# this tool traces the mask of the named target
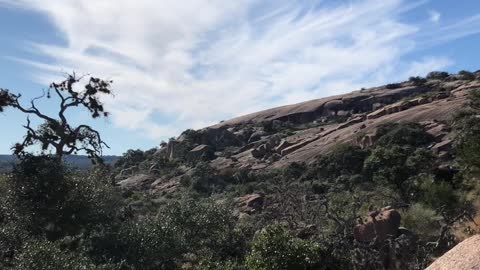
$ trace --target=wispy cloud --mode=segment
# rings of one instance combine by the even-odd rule
[[[142,132],[150,137],[159,139],[176,135],[184,128],[199,128],[230,117],[274,106],[348,91],[397,79],[403,79],[409,75],[421,75],[429,70],[443,68],[452,62],[447,58],[430,58],[417,62],[405,62],[402,58],[416,48],[415,38],[421,30],[420,26],[408,24],[400,20],[401,13],[408,11],[406,1],[399,0],[377,1],[353,1],[348,4],[334,4],[317,1],[191,0],[187,2],[175,0],[118,0],[114,1],[22,0],[14,1],[0,0],[4,3],[10,3],[46,14],[66,39],[68,45],[35,44],[34,49],[43,55],[49,56],[54,64],[34,63],[42,72],[56,70],[75,70],[112,78],[115,82],[116,98],[107,102],[113,113],[113,121],[117,126]]]
[[[441,17],[441,13],[439,13],[439,12],[435,10],[431,10],[428,12],[429,16],[429,20],[434,23],[438,23],[439,22]]]

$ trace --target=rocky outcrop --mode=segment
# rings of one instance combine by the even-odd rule
[[[465,105],[469,91],[480,88],[480,80],[471,81],[461,80],[452,77],[448,80],[428,80],[420,87],[411,82],[398,83],[394,88],[384,86],[357,91],[347,94],[324,98],[271,109],[235,118],[201,130],[186,132],[156,152],[169,158],[195,161],[207,159],[214,168],[220,171],[228,169],[232,170],[240,168],[258,169],[265,168],[279,168],[287,166],[293,162],[313,163],[319,156],[327,154],[337,144],[352,143],[365,148],[371,147],[381,135],[376,132],[377,128],[387,123],[415,122],[422,124],[427,132],[435,137],[436,144],[428,146],[446,161],[451,157],[451,131],[447,124],[452,115]]]
[[[463,241],[439,258],[432,263],[426,270],[467,270],[480,269],[480,235],[475,235]]]

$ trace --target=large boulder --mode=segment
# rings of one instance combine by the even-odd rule
[[[212,147],[208,145],[203,144],[197,146],[188,152],[186,157],[188,161],[193,162],[201,161],[210,160],[214,157],[214,151]]]
[[[253,193],[255,194],[250,194],[240,197],[236,198],[234,201],[236,208],[240,213],[251,214],[258,212],[262,210],[265,202],[265,198],[264,194],[258,193]]]
[[[118,182],[115,184],[121,188],[121,189],[126,190],[143,190],[148,189],[151,183],[155,180],[152,176],[144,174],[139,174],[130,177],[124,180]]]
[[[432,263],[426,270],[469,270],[480,269],[480,235],[475,235],[465,240],[457,245],[449,251]]]
[[[390,237],[397,237],[401,219],[400,213],[394,209],[388,208],[388,207],[378,211],[371,212],[365,221],[360,220],[360,224],[356,225],[354,229],[354,237],[357,241],[366,243],[368,242],[377,241],[378,244]]]
[[[207,128],[202,130],[201,129],[200,141],[196,142],[197,143],[211,146],[216,150],[224,149],[229,146],[240,146],[243,144],[241,139],[239,138],[229,130],[225,128]]]

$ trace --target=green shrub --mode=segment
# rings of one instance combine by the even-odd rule
[[[224,188],[226,184],[221,177],[217,175],[215,171],[209,164],[205,163],[199,163],[194,169],[192,174],[188,177],[183,177],[181,184],[184,186],[188,187],[194,191],[206,195],[210,195],[211,193],[220,191]]]
[[[411,82],[416,86],[420,86],[425,84],[427,81],[426,79],[418,76],[416,77],[410,77],[409,80]]]
[[[22,253],[17,259],[17,263],[13,269],[24,270],[61,270],[65,269],[74,270],[105,270],[109,269],[113,270],[118,268],[112,265],[96,266],[87,257],[80,253],[69,252],[60,249],[57,244],[46,241],[32,241],[27,244]]]
[[[472,111],[464,111],[458,114],[454,124],[457,130],[457,134],[455,144],[455,149],[460,162],[463,166],[461,167],[469,167],[476,170],[480,169],[480,118],[478,117],[476,112],[471,110]]]
[[[437,79],[441,80],[447,78],[449,76],[448,72],[437,71],[433,71],[429,73],[428,73],[426,77],[426,79],[430,80],[433,79]]]
[[[203,201],[187,198],[178,200],[162,208],[159,213],[158,218],[163,221],[165,225],[173,230],[175,234],[179,236],[179,240],[188,252],[207,254],[214,257],[224,258],[233,257],[241,257],[246,247],[246,240],[241,231],[236,229],[237,219],[233,216],[231,208],[211,201]]]
[[[267,226],[260,234],[253,244],[251,253],[246,258],[246,265],[247,269],[256,270],[269,270],[273,269],[284,270],[307,269],[338,269],[323,263],[327,254],[320,245],[310,241],[300,239],[295,237],[283,228],[279,226]]]
[[[14,258],[19,252],[24,244],[29,238],[27,231],[23,227],[21,223],[15,222],[10,222],[6,223],[0,222],[0,269],[5,269],[2,268],[12,264]]]
[[[379,127],[377,132],[380,137],[376,143],[377,145],[386,146],[396,145],[417,147],[426,146],[434,142],[435,140],[433,136],[424,130],[424,129],[420,124],[416,123],[403,123],[399,124],[386,124]]]
[[[422,182],[421,187],[423,194],[421,200],[427,205],[435,209],[442,207],[447,209],[454,210],[458,207],[459,199],[451,184],[442,181],[438,183],[431,178],[427,178]]]
[[[395,146],[386,147],[380,146],[375,148],[370,156],[366,159],[364,169],[367,177],[371,178],[375,182],[382,184],[390,184],[396,187],[404,199],[408,200],[412,193],[413,184],[407,181],[411,177],[415,176],[423,172],[427,172],[432,168],[433,156],[428,150],[422,148],[416,149],[409,147]]]
[[[75,235],[85,231],[89,227],[95,226],[114,221],[120,203],[117,194],[107,181],[109,179],[97,179],[98,175],[87,176],[76,174],[67,168],[56,157],[46,156],[27,156],[15,167],[12,177],[8,178],[8,186],[9,218],[15,222],[24,224],[31,234],[41,236],[46,235],[48,239],[52,240],[61,238],[67,235]]]
[[[390,83],[392,84],[387,84],[385,87],[388,89],[396,89],[401,87],[401,84],[397,83]]]
[[[464,80],[474,80],[475,78],[475,74],[471,72],[464,70],[461,71],[457,74],[461,76],[460,77]]]
[[[357,174],[362,172],[363,165],[364,161],[368,155],[368,151],[364,150],[357,146],[349,145],[340,145],[335,148],[328,154],[322,157],[316,162],[314,170],[314,175],[321,179],[334,179],[342,175],[352,175]]]
[[[125,169],[139,164],[147,158],[147,156],[145,152],[141,150],[137,149],[137,150],[130,149],[120,157],[118,161],[114,164],[115,168]]]
[[[98,263],[112,261],[116,263],[123,263],[128,267],[124,269],[143,269],[147,270],[162,269],[176,269],[176,265],[183,253],[180,240],[172,229],[165,226],[162,222],[155,220],[148,219],[136,222],[125,222],[116,227],[95,233],[90,239],[89,249],[88,253]]]
[[[441,220],[441,217],[437,215],[435,211],[429,207],[419,203],[412,205],[402,216],[402,222],[404,227],[415,232],[419,235],[426,240],[435,240],[439,233],[440,227],[439,221]]]

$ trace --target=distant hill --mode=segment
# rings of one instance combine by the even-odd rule
[[[65,158],[66,162],[81,170],[86,170],[91,168],[92,164],[87,156],[77,155],[72,155]],[[6,172],[11,170],[13,165],[16,161],[15,156],[11,155],[0,155],[0,172]],[[120,158],[117,156],[103,156],[105,163],[109,164],[113,164]]]

